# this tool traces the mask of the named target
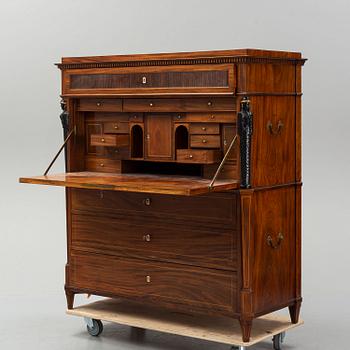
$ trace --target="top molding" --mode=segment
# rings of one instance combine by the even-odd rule
[[[303,65],[307,59],[302,58],[301,53],[297,52],[278,51],[254,49],[238,49],[234,50],[206,51],[171,53],[147,54],[123,55],[97,56],[79,57],[66,57],[62,58],[62,62],[56,64],[61,70],[72,69],[106,68],[121,67],[154,66],[179,65],[200,64],[247,63],[269,63],[286,64]]]

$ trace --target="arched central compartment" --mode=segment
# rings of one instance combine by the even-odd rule
[[[133,125],[131,129],[131,158],[143,158],[143,128],[139,125]]]
[[[175,149],[188,149],[189,147],[189,133],[187,127],[184,125],[178,125],[175,132]]]

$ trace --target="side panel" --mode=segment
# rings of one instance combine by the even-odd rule
[[[294,186],[290,187],[260,191],[254,193],[252,209],[252,227],[254,239],[254,245],[253,277],[252,282],[254,313],[266,313],[278,308],[292,304],[296,296],[296,207],[295,198],[296,190]]]
[[[251,107],[253,114],[253,128],[251,158],[251,179],[253,187],[270,186],[295,182],[295,147],[296,143],[295,136],[295,96],[256,96],[251,98]]]

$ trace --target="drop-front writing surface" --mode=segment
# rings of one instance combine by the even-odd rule
[[[68,308],[73,308],[74,294],[86,293],[130,300],[196,314],[222,315],[238,319],[242,328],[242,339],[248,342],[254,318],[288,306],[292,323],[298,323],[301,301],[301,67],[305,61],[300,53],[245,49],[220,51],[166,54],[64,58],[58,66],[62,70],[64,107],[65,135],[72,134],[67,143],[67,173],[63,174],[20,178],[22,182],[67,187],[67,261],[65,286]]]

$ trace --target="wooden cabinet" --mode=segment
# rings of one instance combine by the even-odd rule
[[[63,174],[20,178],[22,182],[66,187],[68,240],[65,290],[69,309],[73,308],[74,294],[86,293],[115,298],[123,298],[176,311],[184,310],[195,318],[198,313],[231,317],[240,320],[243,341],[249,340],[253,320],[257,317],[288,306],[292,323],[298,322],[301,299],[301,67],[305,61],[299,53],[247,49],[191,53],[65,58],[58,65],[62,72],[63,121],[65,126],[67,171]]]

